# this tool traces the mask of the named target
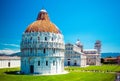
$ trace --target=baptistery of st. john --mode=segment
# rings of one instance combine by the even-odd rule
[[[62,34],[56,25],[51,22],[48,16],[47,10],[43,9],[39,12],[37,19],[31,24],[30,24],[24,32],[22,36],[21,47],[21,53],[22,51],[21,60],[21,73],[28,74],[58,74],[64,72],[64,52],[65,48],[64,43],[63,36]]]

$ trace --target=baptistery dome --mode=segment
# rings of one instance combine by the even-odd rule
[[[39,13],[36,21],[29,25],[25,32],[27,33],[28,32],[47,32],[56,33],[60,33],[60,31],[56,26],[56,25],[51,22],[49,18],[46,10],[41,10],[40,13]]]
[[[64,43],[63,36],[60,31],[55,24],[52,23],[49,18],[46,10],[42,9],[38,15],[37,20],[28,26],[26,30],[25,31],[22,36],[21,47],[21,53],[22,51],[21,58],[21,72],[25,74],[56,74],[64,72],[64,47],[65,49]]]

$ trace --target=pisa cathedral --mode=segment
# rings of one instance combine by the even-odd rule
[[[100,61],[101,57],[101,53],[100,55],[101,49],[101,41],[97,40],[95,43],[94,49],[83,49],[83,46],[79,40],[75,43],[77,44],[73,44],[69,43],[65,44],[65,58],[64,65],[67,66],[77,66],[84,67],[90,65],[101,65],[101,59]]]

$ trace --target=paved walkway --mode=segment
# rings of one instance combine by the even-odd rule
[[[117,75],[116,78],[116,80],[114,81],[120,81],[120,73],[115,74]]]
[[[110,71],[106,71],[94,70],[67,70],[69,71],[82,72],[94,72],[107,73],[117,73],[115,72]]]

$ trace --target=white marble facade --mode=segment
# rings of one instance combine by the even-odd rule
[[[24,32],[22,36],[21,47],[21,53],[22,51],[21,60],[21,73],[28,74],[56,74],[64,72],[64,51],[65,47],[64,44],[63,35],[61,33],[47,32],[39,31],[41,32],[37,32],[33,31],[35,32]],[[48,13],[44,10],[41,10],[40,14],[43,13],[42,15],[46,14]],[[49,21],[44,21],[47,22]],[[57,26],[56,28],[58,29]],[[49,31],[48,29],[47,31]],[[43,25],[44,27],[44,24]],[[45,25],[46,27],[46,24]]]
[[[69,43],[65,45],[65,60],[64,65],[67,66],[79,66],[83,67],[86,66],[86,56],[81,52],[81,48],[76,45],[74,45]]]
[[[101,53],[100,55],[101,47],[101,42],[100,41],[96,41],[95,45],[95,49],[83,49],[83,45],[81,44],[79,40],[76,42],[76,44],[67,43],[65,46],[65,60],[64,65],[67,66],[77,66],[84,67],[88,65],[101,65],[101,59],[100,61],[101,57]]]
[[[82,52],[84,52],[86,56],[86,65],[101,65],[101,59],[100,61],[101,57],[101,54],[98,54],[98,53],[97,49],[86,49]]]
[[[7,68],[20,67],[20,57],[11,57],[5,56],[1,56],[0,59],[0,68]]]

